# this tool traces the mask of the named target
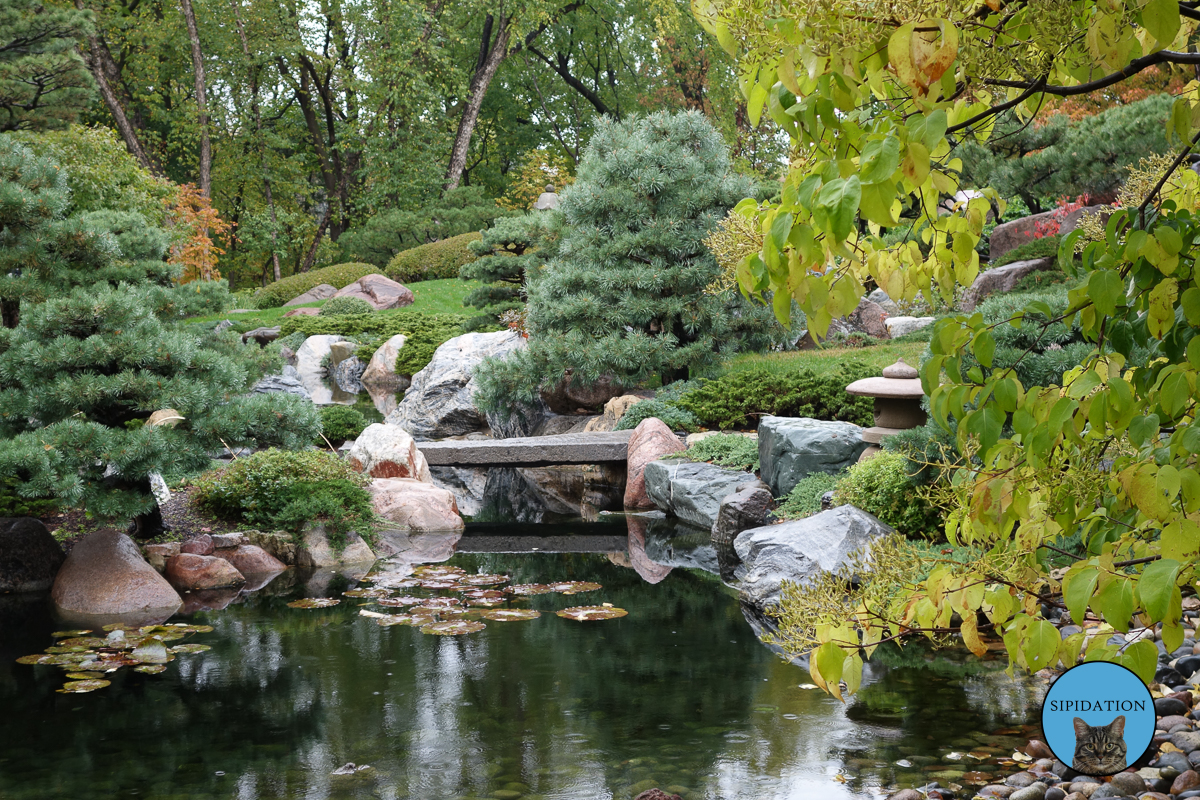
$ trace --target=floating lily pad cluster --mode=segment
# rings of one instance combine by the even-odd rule
[[[523,601],[532,596],[554,593],[573,595],[602,589],[601,583],[570,581],[547,584],[518,584],[505,586],[509,581],[509,576],[492,574],[469,574],[461,568],[443,565],[425,565],[416,568],[411,577],[399,578],[388,573],[366,578],[374,586],[346,591],[343,596],[367,601],[364,606],[374,605],[387,609],[403,609],[403,612],[382,612],[363,607],[359,615],[373,619],[381,626],[405,625],[418,628],[422,633],[447,636],[476,632],[485,628],[485,622],[510,622],[537,619],[542,613],[532,609],[511,607],[511,603]],[[568,608],[555,613],[564,618],[579,621],[608,619],[627,616],[626,610],[605,605]],[[306,599],[288,604],[297,608],[320,608],[339,604],[338,599]]]
[[[17,658],[19,664],[58,666],[65,670],[68,681],[57,691],[61,693],[86,693],[109,686],[111,682],[105,676],[130,666],[136,672],[155,674],[165,671],[166,665],[178,655],[199,653],[211,649],[207,644],[182,644],[168,646],[168,642],[178,641],[192,634],[212,632],[212,626],[180,623],[137,627],[118,623],[103,626],[104,636],[89,629],[61,631],[52,634],[58,641],[43,653]]]

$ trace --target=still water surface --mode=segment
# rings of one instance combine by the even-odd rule
[[[197,613],[186,619],[216,628],[187,641],[212,645],[210,652],[180,656],[159,676],[120,671],[109,688],[85,695],[60,695],[61,669],[16,665],[13,658],[45,649],[55,626],[39,604],[0,611],[0,798],[265,798],[364,798],[440,800],[451,798],[625,800],[654,785],[696,800],[871,797],[887,786],[918,785],[938,773],[953,781],[946,752],[991,746],[998,751],[1024,740],[990,733],[1027,719],[1034,690],[999,674],[999,665],[980,670],[943,661],[931,666],[915,650],[902,657],[917,666],[875,667],[850,707],[802,685],[811,680],[804,669],[784,662],[757,641],[733,593],[708,573],[677,569],[654,585],[602,554],[458,554],[446,562],[468,570],[510,574],[515,582],[598,581],[604,589],[572,597],[555,594],[531,597],[526,605],[543,611],[608,602],[629,610],[627,618],[578,624],[547,613],[533,621],[490,623],[484,631],[457,637],[430,636],[410,627],[381,627],[358,613],[363,600],[347,598],[331,609],[299,610],[285,606],[290,599],[317,594],[336,597],[353,585],[344,577],[305,583],[290,576],[222,611]],[[347,761],[372,767],[352,776],[330,775]],[[893,764],[916,756],[909,770]]]

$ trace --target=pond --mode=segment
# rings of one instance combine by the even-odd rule
[[[687,799],[871,797],[889,787],[954,782],[966,771],[998,769],[963,754],[1012,753],[1037,693],[1031,684],[1004,677],[1000,661],[971,667],[910,648],[890,658],[895,667],[871,666],[859,695],[848,706],[809,687],[807,670],[783,661],[757,640],[734,593],[708,572],[676,568],[656,583],[644,582],[623,552],[497,553],[480,536],[528,540],[531,526],[492,526],[468,535],[447,563],[468,571],[508,574],[514,583],[594,580],[604,588],[576,596],[545,594],[528,598],[525,607],[551,612],[570,606],[609,603],[629,611],[624,618],[579,623],[547,613],[534,620],[488,624],[485,630],[461,636],[432,636],[408,626],[383,627],[359,612],[370,600],[341,596],[354,583],[345,576],[285,574],[268,587],[219,612],[201,612],[185,619],[215,628],[188,641],[212,645],[208,652],[179,656],[161,675],[115,672],[111,687],[87,694],[60,694],[60,668],[16,665],[14,658],[46,648],[56,627],[41,603],[0,605],[0,798],[367,798],[445,800],[449,798],[627,800],[648,787],[662,787]],[[305,595],[342,598],[334,608],[302,610],[286,604]],[[347,762],[370,767],[348,776],[331,774]],[[580,534],[614,527],[577,525]]]

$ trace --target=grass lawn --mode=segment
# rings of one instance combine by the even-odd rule
[[[919,367],[921,356],[927,348],[927,341],[908,341],[906,336],[902,341],[885,341],[871,347],[849,348],[830,347],[819,349],[773,353],[739,355],[721,365],[712,377],[753,369],[765,369],[773,373],[790,372],[806,367],[819,375],[831,371],[847,360],[859,360],[875,368],[878,373],[901,357],[910,365]]]
[[[414,303],[404,309],[429,314],[451,313],[462,314],[471,314],[476,310],[463,307],[462,302],[466,295],[481,284],[475,281],[470,282],[452,278],[406,284],[414,294]],[[200,317],[189,318],[187,322],[198,324],[215,324],[226,318],[234,322],[234,329],[240,333],[260,327],[277,327],[285,313],[299,307],[320,307],[324,301],[301,305],[260,310],[252,310],[245,313],[235,314],[228,311]],[[386,310],[375,313],[388,315],[391,311]]]

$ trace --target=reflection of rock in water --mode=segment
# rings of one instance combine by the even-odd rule
[[[384,418],[395,410],[398,404],[398,394],[402,394],[407,382],[406,383],[396,387],[382,387],[375,385],[364,385],[363,389],[367,392],[376,408]]]
[[[447,481],[445,487],[454,492],[463,514],[481,522],[505,522],[538,523],[573,520],[581,516],[590,517],[600,510],[617,510],[621,508],[624,488],[624,470],[606,465],[567,465],[563,466],[528,468],[493,468],[485,471],[486,481],[478,509],[474,514],[467,511],[457,489]],[[439,476],[435,473],[435,482],[439,482]],[[466,483],[460,477],[457,482]]]
[[[700,569],[715,574],[720,574],[717,553],[709,531],[689,525],[677,520],[663,517],[648,519],[647,526],[645,552],[656,563],[675,568]]]
[[[631,566],[647,583],[656,584],[662,581],[673,569],[669,566],[661,565],[650,559],[645,550],[647,532],[650,523],[658,518],[666,518],[660,511],[644,514],[626,514],[628,530],[628,558]]]
[[[718,567],[718,574],[725,583],[732,586],[736,584],[735,571],[741,563],[733,546],[732,540],[723,543],[714,541],[713,545]]]
[[[446,561],[455,554],[456,546],[462,535],[462,531],[427,533],[406,533],[394,530],[381,530],[378,535],[377,553],[386,560],[380,566],[382,572],[390,576],[402,577],[411,574],[413,565]],[[386,580],[381,580],[378,585],[386,585]]]

